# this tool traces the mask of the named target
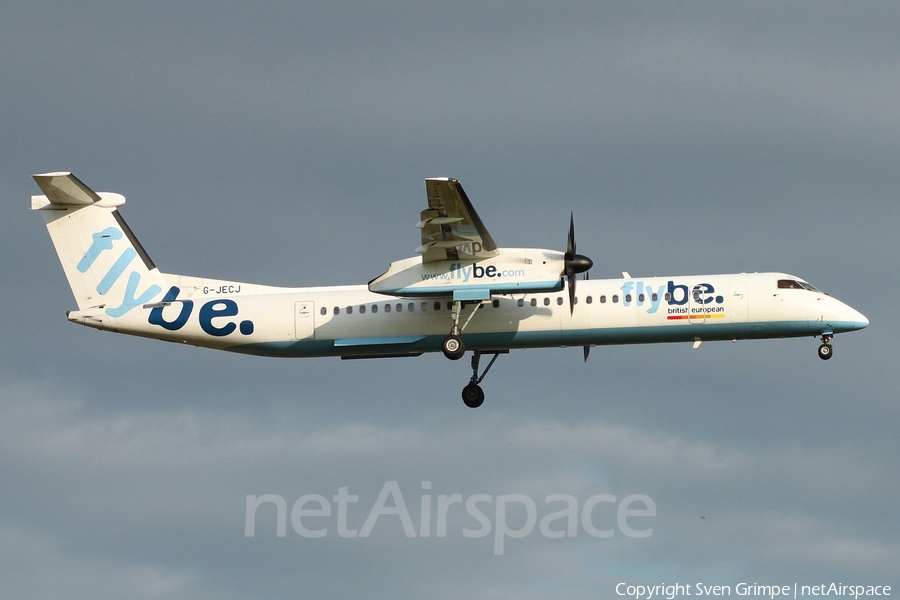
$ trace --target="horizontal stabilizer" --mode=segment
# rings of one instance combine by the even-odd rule
[[[93,204],[101,200],[101,197],[68,171],[33,175],[35,181],[52,204],[71,206],[80,206]]]

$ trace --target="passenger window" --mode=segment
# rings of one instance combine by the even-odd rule
[[[593,301],[592,296],[591,297],[590,295],[586,297],[586,303],[588,304],[592,304]]]
[[[407,310],[408,308],[408,312],[414,312],[415,308],[415,304],[411,302],[408,305]]]
[[[366,310],[366,306],[365,305],[361,305],[359,308],[359,313],[361,314],[365,314]]]
[[[390,313],[392,308],[390,304],[386,304],[384,308],[384,312],[386,313]]]
[[[537,305],[537,300],[536,298],[532,298],[531,297],[530,304],[532,307],[536,307]]]
[[[423,312],[427,311],[428,303],[426,302],[422,302],[421,305],[421,311]]]
[[[336,306],[335,306],[333,310],[333,314],[335,315],[339,315],[340,313],[340,308]]]
[[[403,308],[403,306],[401,303],[397,303],[396,306],[396,312],[402,312]]]
[[[550,301],[549,297],[545,297],[543,301],[544,306],[548,306],[550,305]]]
[[[435,311],[439,311],[441,308],[441,303],[439,302],[434,302],[434,309]]]
[[[618,303],[618,295],[613,295],[612,298],[612,302],[614,303]]]
[[[643,293],[638,295],[638,302],[643,303],[645,300],[645,296]]]
[[[323,317],[324,316],[327,314],[327,308],[323,306],[320,311],[320,313]]]
[[[519,307],[523,307],[524,305],[524,299],[518,299],[517,302],[517,306]]]
[[[562,305],[563,303],[563,299],[560,295],[560,297],[557,297],[557,305]],[[577,302],[577,299],[576,300]]]
[[[492,299],[492,304],[493,308],[499,308],[500,304],[500,302],[498,299],[494,299],[493,301]]]
[[[652,302],[654,302],[654,303],[658,301],[659,297],[657,293],[653,293],[651,297]]]
[[[377,314],[378,312],[378,306],[377,304],[373,304],[371,307],[371,311],[373,314]]]
[[[627,294],[625,297],[625,301],[630,303],[632,301],[632,297],[631,294]]]
[[[607,299],[605,295],[601,295],[599,299],[599,300],[601,304],[605,304],[607,301]]]
[[[346,312],[348,315],[353,313],[353,308],[352,306],[348,306],[346,309]]]

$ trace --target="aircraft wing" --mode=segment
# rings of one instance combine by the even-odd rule
[[[478,260],[495,256],[500,253],[497,246],[478,215],[458,181],[451,178],[429,178],[425,180],[429,208],[421,212],[421,219],[417,226],[421,229],[421,245],[416,251],[422,255],[423,263],[462,259],[467,260]]]

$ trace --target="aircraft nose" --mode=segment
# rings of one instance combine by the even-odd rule
[[[869,320],[861,313],[855,309],[851,309],[851,320],[855,329],[863,329],[869,325]]]

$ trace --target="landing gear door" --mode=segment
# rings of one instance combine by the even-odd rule
[[[297,340],[313,339],[315,336],[315,307],[313,302],[296,302],[294,311],[295,325],[295,336]]]

